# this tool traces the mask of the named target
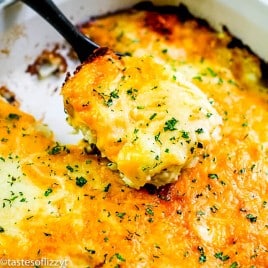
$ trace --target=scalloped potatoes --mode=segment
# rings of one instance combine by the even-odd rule
[[[267,155],[268,125],[267,87],[261,81],[260,60],[243,48],[231,47],[232,41],[230,34],[213,32],[193,19],[184,20],[173,14],[163,14],[156,12],[131,10],[98,19],[83,28],[98,43],[112,47],[119,52],[125,46],[135,57],[150,53],[158,63],[164,63],[173,80],[180,81],[179,72],[203,91],[222,119],[220,142],[216,137],[209,142],[203,141],[194,148],[195,160],[180,172],[179,181],[158,188],[148,185],[137,190],[121,183],[120,173],[110,168],[110,163],[97,155],[89,155],[82,144],[69,146],[55,142],[50,134],[31,117],[0,101],[0,182],[1,186],[0,197],[0,260],[10,259],[12,264],[17,265],[20,260],[36,260],[36,265],[43,259],[61,262],[70,267],[214,267],[267,267],[268,259],[267,249],[268,211],[268,159]],[[178,117],[168,117],[161,125],[161,134],[153,136],[153,141],[162,141],[161,135],[179,131]],[[99,105],[107,104],[111,108],[119,101],[117,91],[110,90],[107,95],[95,93],[102,99]],[[156,113],[140,114],[134,110],[132,116],[146,118],[150,123],[157,119]],[[136,99],[137,90],[129,90],[125,97]],[[85,126],[84,134],[95,142],[93,133]],[[199,138],[206,133],[194,126],[195,133]],[[73,116],[72,105],[66,105],[69,114]],[[189,133],[179,132],[182,138],[188,139]],[[108,123],[103,130],[110,129]],[[73,122],[83,124],[74,118]],[[81,109],[87,107],[86,101]],[[138,112],[144,108],[139,106]]]

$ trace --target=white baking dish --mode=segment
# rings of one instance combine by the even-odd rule
[[[18,99],[21,103],[21,108],[25,111],[32,114],[38,119],[42,119],[44,123],[48,124],[55,134],[56,139],[63,143],[75,142],[80,136],[72,134],[72,130],[65,121],[62,99],[59,93],[65,74],[57,78],[53,77],[47,78],[43,80],[39,80],[25,72],[28,65],[33,62],[36,57],[45,48],[52,47],[58,42],[63,42],[63,40],[56,31],[30,9],[21,3],[16,3],[0,9],[0,86],[5,86],[15,93]],[[211,25],[219,30],[225,25],[233,35],[239,38],[253,50],[257,54],[265,60],[268,61],[268,6],[267,1],[253,0],[236,0],[232,1],[226,0],[187,0],[181,1],[177,0],[157,0],[153,0],[154,4],[177,5],[181,2],[185,4],[194,15],[206,19]],[[68,17],[75,23],[83,22],[92,16],[99,15],[129,7],[140,1],[134,0],[111,0],[113,1],[101,0],[97,1],[91,0],[54,0]],[[73,70],[78,63],[69,63],[69,70]]]

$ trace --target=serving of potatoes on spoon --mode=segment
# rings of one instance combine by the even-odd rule
[[[81,130],[86,140],[91,144],[95,144],[103,157],[107,157],[118,169],[124,182],[133,188],[139,188],[147,183],[153,184],[158,187],[176,181],[182,168],[192,163],[198,153],[198,149],[202,148],[204,143],[214,138],[219,138],[219,126],[221,122],[221,118],[212,106],[207,97],[199,88],[184,79],[182,75],[164,67],[155,61],[153,57],[120,57],[107,48],[100,48],[85,62],[76,70],[73,76],[67,78],[62,88],[65,109],[68,114],[68,122],[76,129]]]

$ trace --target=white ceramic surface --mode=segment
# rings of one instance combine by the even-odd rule
[[[15,93],[18,99],[21,103],[21,108],[25,111],[32,114],[38,119],[42,120],[54,131],[56,140],[65,143],[75,142],[82,137],[72,134],[72,129],[65,121],[62,99],[59,93],[65,74],[57,78],[53,77],[47,79],[39,80],[25,72],[28,65],[33,62],[36,57],[44,48],[52,48],[56,42],[63,42],[61,36],[46,22],[23,4],[19,2],[0,9],[0,86],[6,86]],[[250,46],[252,50],[268,62],[268,7],[267,0],[168,0],[154,0],[153,2],[157,4],[164,4],[177,5],[181,2],[185,3],[193,14],[209,21],[214,28],[221,29],[222,25],[226,25],[232,34],[243,40],[244,43]],[[92,0],[54,0],[68,17],[75,23],[82,22],[93,16],[102,14],[131,6],[140,1],[130,0],[100,0],[96,1]],[[75,63],[69,63],[69,70],[75,69]]]

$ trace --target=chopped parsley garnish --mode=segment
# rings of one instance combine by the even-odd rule
[[[118,91],[119,93],[118,89],[114,89],[116,90],[111,91],[109,95],[103,94],[105,93],[100,93],[98,92],[99,95],[102,96],[103,100],[104,98],[104,103],[109,107],[113,105],[113,99],[117,99],[119,98]]]
[[[57,145],[53,147],[52,148],[48,153],[52,155],[56,155],[56,154],[60,153],[61,149],[61,146]]]
[[[214,114],[210,113],[208,113],[206,114],[207,118],[209,118]]]
[[[173,117],[174,118],[172,118],[169,120],[165,122],[164,131],[172,131],[176,130],[175,126],[178,122],[178,120]]]
[[[157,113],[153,113],[150,117],[149,119],[152,120],[156,117]]]
[[[56,145],[48,150],[48,154],[53,155],[59,154],[61,151],[67,151],[65,152],[69,153],[69,150],[65,147],[67,146],[63,146],[58,143],[56,143]]]
[[[251,214],[247,214],[246,217],[251,223],[255,223],[257,220],[257,216],[255,216]]]
[[[87,182],[87,180],[85,178],[81,176],[82,177],[77,177],[76,180],[76,185],[80,187],[83,187]]]
[[[192,79],[202,82],[203,81],[201,76],[196,76],[192,78]]]
[[[215,73],[214,70],[209,67],[207,69],[210,74],[212,77],[216,77],[217,75],[216,71]]]
[[[209,175],[208,173],[208,178],[213,179],[218,179],[218,175],[214,173],[210,173]]]
[[[115,90],[111,92],[110,95],[111,98],[119,98],[118,91],[119,90]]]
[[[131,88],[127,90],[127,94],[131,97],[132,100],[136,100],[138,90],[136,89]]]
[[[204,132],[203,128],[199,128],[194,131],[198,134],[204,133]]]
[[[69,165],[67,165],[66,168],[68,170],[71,172],[74,172],[74,168]]]
[[[121,261],[124,262],[125,262],[125,258],[121,255],[119,253],[115,253],[116,258]]]
[[[199,260],[200,263],[205,263],[206,261],[206,255],[205,255],[203,247],[198,246],[197,248],[200,253]]]
[[[219,252],[217,253],[216,254],[215,252],[214,257],[221,260],[222,261],[227,261],[230,257],[227,255],[223,255],[223,252]]]
[[[228,79],[228,83],[232,85],[237,86],[237,83],[234,81],[230,79],[229,81]]]
[[[181,131],[182,135],[182,138],[188,139],[189,137],[189,132],[185,131]]]
[[[160,136],[160,132],[156,135],[155,136],[155,141],[160,143],[161,144],[162,144],[159,138]]]
[[[1,225],[0,227],[0,233],[6,232],[5,231],[4,229]]]
[[[125,212],[116,212],[116,216],[122,219],[123,219],[126,214]]]
[[[45,191],[44,196],[46,196],[46,197],[50,195],[53,191],[51,188],[49,188]]]
[[[166,48],[162,50],[162,53],[165,54],[168,52],[168,49]]]
[[[20,115],[14,113],[10,113],[7,118],[11,120],[19,120],[20,116]]]
[[[218,79],[218,85],[222,85],[223,84],[223,80],[220,76]]]
[[[238,263],[237,262],[233,262],[230,266],[230,268],[237,268],[238,267]]]
[[[139,129],[135,128],[133,132],[135,134],[137,134],[139,131]]]
[[[146,214],[149,215],[153,216],[154,214],[154,213],[151,207],[147,207],[146,210]]]

